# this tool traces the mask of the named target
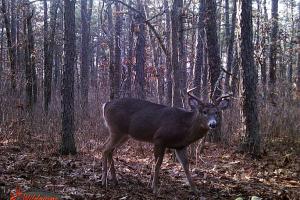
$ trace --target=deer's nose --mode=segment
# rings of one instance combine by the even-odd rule
[[[209,128],[213,129],[217,127],[217,125],[216,120],[210,120],[208,123]]]

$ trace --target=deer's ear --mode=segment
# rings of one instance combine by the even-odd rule
[[[224,110],[228,108],[229,104],[229,100],[228,99],[224,99],[220,101],[218,107],[220,110]]]
[[[192,97],[189,97],[188,101],[189,105],[191,108],[192,110],[193,108],[193,110],[198,108],[200,104],[200,102],[196,99]]]
[[[192,109],[196,109],[198,106],[199,105],[198,100],[192,97],[189,97],[188,101],[189,105]]]

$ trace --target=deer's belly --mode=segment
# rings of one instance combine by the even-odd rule
[[[130,136],[132,138],[139,141],[151,142],[152,144],[153,140],[153,137],[155,132],[155,128],[154,130],[152,126],[152,129],[148,128],[142,129],[144,128],[131,128],[129,129],[129,133],[128,133]]]

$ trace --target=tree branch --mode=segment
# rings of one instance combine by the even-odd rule
[[[168,60],[170,60],[170,55],[164,44],[162,39],[158,33],[155,28],[146,18],[140,11],[133,7],[120,0],[109,0],[111,1],[119,3],[123,5],[129,9],[137,13],[143,17],[145,23],[154,34],[158,41]]]

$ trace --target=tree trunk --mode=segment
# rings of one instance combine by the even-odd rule
[[[173,85],[172,102],[172,106],[179,107],[183,107],[180,96],[180,73],[179,52],[179,33],[180,23],[179,25],[180,19],[180,12],[183,5],[183,4],[182,0],[174,0],[171,14],[172,26],[172,65],[173,81]]]
[[[233,1],[233,7],[231,23],[231,27],[230,36],[228,41],[227,58],[226,68],[228,72],[232,72],[233,57],[234,53],[233,49],[235,37],[236,18],[236,12],[237,8],[236,1]],[[229,82],[230,78],[229,74],[226,73],[225,76],[225,92],[228,92],[229,90]],[[233,78],[237,78],[235,77],[230,77]]]
[[[191,51],[189,56],[188,57],[189,64],[190,66],[187,73],[188,73],[187,84],[195,82],[194,81],[194,75],[196,58],[197,50],[196,52],[197,44],[196,42],[198,37],[197,31],[198,33],[198,29],[193,27],[196,27],[198,24],[198,20],[199,18],[196,13],[197,7],[193,7],[192,11],[193,13],[191,23],[188,29],[192,29],[191,32],[191,38],[192,44],[190,44]],[[190,41],[187,39],[186,41],[188,46]],[[198,8],[199,9],[200,5]],[[187,86],[189,86],[188,84]]]
[[[89,112],[88,111],[88,106],[89,86],[89,79],[90,59],[90,28],[91,12],[88,11],[88,5],[87,0],[81,0],[81,34],[82,32],[81,41],[81,74],[80,78],[81,86],[81,108],[83,112],[83,116],[87,116]]]
[[[24,52],[25,70],[25,78],[26,82],[25,86],[26,96],[26,107],[30,112],[32,109],[33,102],[32,87],[32,68],[30,64],[29,44],[29,43],[28,29],[28,27],[27,29],[28,24],[27,22],[30,14],[29,13],[29,9],[27,8],[25,12],[24,19],[24,26],[23,31],[25,35],[24,46]]]
[[[90,55],[88,56],[89,58],[89,63],[90,67],[88,71],[89,73],[88,77],[89,77],[90,81],[88,83],[88,90],[90,86],[93,86],[93,84],[92,84],[95,79],[96,73],[94,63],[94,49],[93,38],[93,34],[91,33],[92,19],[92,13],[94,4],[94,0],[89,0],[88,3],[87,13],[88,19],[88,24],[89,30],[88,28],[89,36],[89,47],[88,51]]]
[[[32,10],[30,14],[28,11],[27,24],[27,31],[28,48],[29,60],[29,64],[31,69],[32,87],[32,99],[34,104],[36,104],[37,100],[37,91],[38,87],[37,82],[36,68],[35,63],[35,56],[36,58],[34,46],[35,42],[34,37],[32,23],[32,18],[34,14],[34,10]]]
[[[22,26],[22,13],[22,9],[16,9],[16,44],[16,72],[21,71],[22,68],[23,70],[23,56],[22,42],[22,30],[21,32]],[[21,1],[17,1],[16,5],[17,7],[17,8],[22,4]]]
[[[254,155],[258,155],[260,152],[260,142],[259,125],[258,116],[257,101],[256,97],[257,93],[257,72],[254,65],[254,57],[253,38],[252,15],[252,2],[247,0],[241,0],[241,20],[240,24],[241,28],[241,60],[242,64],[243,92],[243,109],[242,109],[246,132],[244,144],[244,150]]]
[[[47,3],[48,2],[44,1],[44,50],[45,73],[44,88],[44,109],[47,115],[49,109],[49,105],[51,101],[52,89],[51,90],[52,84],[52,80],[53,60],[53,56],[55,41],[55,36],[56,22],[58,6],[58,0],[53,0],[55,1],[51,1],[50,8],[50,33],[49,35],[48,28],[48,18],[47,7]]]
[[[120,12],[120,7],[119,3],[115,3],[116,12],[115,31],[115,57],[114,76],[114,92],[115,98],[120,98],[120,88],[121,70],[121,48],[122,26],[122,15]]]
[[[98,31],[96,35],[96,54],[95,73],[96,73],[95,75],[91,75],[91,82],[92,86],[96,89],[96,92],[100,86],[98,83],[99,74],[99,70],[101,66],[102,61],[101,52],[102,51],[101,44],[101,40],[102,32],[100,31]],[[101,20],[102,14],[101,12],[97,12],[97,30],[101,30],[102,24]],[[101,7],[102,3],[103,2],[99,1],[98,8],[99,10]]]
[[[203,62],[204,62],[203,67],[202,85],[203,94],[203,96],[202,94],[203,100],[207,102],[209,98],[208,80],[208,72],[209,68],[208,63],[208,58],[207,51],[208,53],[207,47],[206,40],[207,42],[206,35],[204,35],[204,50],[203,55],[204,53],[203,58],[204,59]]]
[[[152,55],[152,65],[155,67],[156,71],[156,79],[157,77],[156,84],[156,88],[158,96],[158,103],[163,103],[163,85],[164,87],[163,81],[163,77],[164,75],[160,65],[159,59],[159,55],[160,47],[157,47],[156,43],[156,39],[151,31],[149,31],[149,37],[151,45]],[[147,18],[150,18],[150,14],[149,7],[145,5],[146,9]]]
[[[185,30],[184,32],[185,27],[184,23],[185,13],[183,5],[183,1],[180,1],[179,10],[179,27],[178,31],[179,47],[179,58],[180,76],[179,74],[180,80],[180,94],[184,94],[184,91],[186,91],[187,77],[187,64],[186,66],[187,60],[186,43]],[[185,103],[181,96],[182,106],[185,107]]]
[[[205,39],[205,35],[204,24],[205,14],[204,16],[205,10],[205,0],[200,0],[198,26],[197,46],[197,52],[196,57],[195,68],[194,66],[195,71],[194,86],[198,88],[195,90],[195,94],[200,97],[201,94],[200,93],[202,85],[201,84],[202,75],[202,71],[204,67],[204,55]]]
[[[230,35],[230,30],[229,15],[229,0],[225,0],[225,37],[226,47],[228,50]],[[233,6],[235,6],[236,5],[236,1],[233,1]],[[232,16],[234,15],[234,11],[233,10],[233,14]]]
[[[260,24],[261,16],[261,0],[256,0],[257,7],[257,11],[258,15],[257,13],[256,29],[256,34],[255,41],[256,39],[255,44],[256,48],[254,49],[258,49],[258,46],[260,42],[260,26],[261,22]]]
[[[167,84],[166,92],[167,94],[166,99],[166,103],[167,105],[171,105],[172,103],[172,82],[171,73],[172,75],[171,59],[167,57],[166,58],[166,86]],[[170,32],[171,28],[170,23],[171,25],[171,19],[169,6],[167,0],[164,0],[164,7],[166,15],[166,34],[166,47],[168,50],[168,52],[170,52],[171,40],[171,36]]]
[[[43,1],[44,9],[44,19],[43,17],[44,23],[44,42],[43,40],[44,48],[44,108],[46,115],[48,112],[48,108],[51,98],[51,78],[52,70],[50,65],[49,52],[48,54],[49,49],[48,24],[48,7],[47,0],[45,0]]]
[[[296,82],[298,94],[300,95],[300,52],[298,49],[297,57],[298,57],[297,60],[297,84]],[[299,33],[300,27],[300,3],[298,3],[298,25],[297,23],[298,29],[297,38],[298,40],[298,48],[299,50],[300,48],[300,31]]]
[[[64,69],[63,73],[62,94],[62,141],[60,149],[60,153],[64,155],[72,154],[76,154],[76,149],[74,137],[74,133],[75,129],[74,124],[74,77],[75,55],[76,51],[75,18],[75,1],[71,0],[64,0],[64,51],[65,56],[64,59]]]
[[[270,71],[269,69],[270,75],[270,86],[271,90],[273,90],[275,86],[276,80],[276,69],[278,45],[278,22],[278,0],[272,0],[272,28],[270,38],[271,38],[270,53],[269,61],[270,63]]]
[[[60,52],[61,53],[60,47],[56,46],[55,48],[54,65],[54,89],[56,90],[60,89],[61,75],[61,59],[60,54],[61,56]]]
[[[0,88],[1,90],[3,86],[2,83],[3,85],[2,80],[2,74],[4,67],[3,56],[3,52],[4,46],[3,48],[4,42],[4,27],[1,25],[0,43],[0,59],[1,57],[0,64]],[[0,111],[1,113],[1,108]],[[1,123],[1,118],[0,121]]]
[[[127,66],[126,83],[125,81],[126,87],[125,85],[126,95],[124,96],[131,97],[131,80],[133,65],[133,45],[134,41],[133,34],[133,26],[134,26],[133,22],[133,18],[132,16],[133,14],[131,10],[129,10],[128,21],[129,28],[128,31],[128,43],[127,60]],[[129,2],[129,6],[132,6],[132,1],[130,0]]]
[[[89,57],[90,69],[90,77],[89,86],[93,88],[93,89],[97,86],[96,84],[97,70],[96,66],[98,65],[95,65],[96,61],[95,52],[96,54],[95,50],[94,46],[95,46],[92,41],[93,41],[93,37],[91,37],[91,42],[89,51],[90,55]],[[93,92],[92,92],[93,94],[95,93]]]
[[[114,59],[114,48],[113,31],[113,27],[112,10],[110,2],[107,7],[108,23],[108,32],[109,58],[109,75],[110,93],[110,100],[112,100],[115,98],[116,98],[114,87],[114,64],[115,66]]]
[[[16,25],[16,17],[17,19],[16,13],[17,15],[16,10],[17,6],[16,4],[16,0],[11,0],[10,8],[11,12],[10,14],[11,16],[10,22],[11,28],[11,33],[12,49],[14,57],[15,68],[16,74],[18,70],[17,61],[17,45],[16,30],[17,32]],[[18,2],[17,3],[18,5]]]
[[[145,99],[145,71],[144,73],[145,67],[145,49],[146,41],[144,20],[145,18],[145,13],[144,8],[141,2],[139,0],[138,3],[138,9],[141,13],[136,15],[136,24],[137,28],[136,33],[137,37],[136,48],[136,81],[137,81],[136,85],[137,93],[137,97],[141,99]]]
[[[261,80],[263,88],[263,93],[265,96],[266,92],[267,76],[266,68],[267,70],[267,48],[268,50],[267,46],[268,38],[267,31],[268,27],[267,26],[268,16],[267,9],[266,0],[264,0],[263,5],[264,3],[264,14],[263,19],[264,17],[263,34],[261,43],[262,49],[262,56],[261,73]]]
[[[216,1],[214,0],[206,0],[205,4],[206,8],[206,19],[205,23],[207,42],[207,47],[208,59],[210,78],[211,89],[211,93],[210,97],[212,101],[213,100],[219,97],[221,93],[219,77],[220,77],[221,58],[220,60],[220,58],[217,32],[216,13]],[[221,140],[221,127],[219,126],[211,135],[211,140],[214,142],[220,142]],[[221,114],[220,117],[220,123],[221,121]]]
[[[0,90],[4,89],[3,88],[2,75],[4,67],[3,56],[3,52],[4,52],[3,50],[4,46],[3,48],[4,42],[4,26],[1,24],[0,42]],[[3,120],[3,109],[2,98],[3,98],[1,95],[0,100],[0,125],[2,124]]]
[[[58,44],[55,44],[54,47],[54,74],[53,78],[54,84],[54,88],[55,92],[61,92],[62,75],[62,71],[63,65],[62,67],[63,61],[63,59],[61,55],[63,55],[63,46]],[[63,10],[61,9],[60,8],[57,12],[57,25],[58,30],[63,30]]]
[[[239,88],[240,73],[239,56],[240,58],[237,46],[237,43],[235,46],[235,54],[233,59],[232,68],[232,79],[231,83],[230,88],[234,97],[238,96]]]
[[[10,67],[10,77],[12,92],[14,93],[16,90],[16,61],[15,46],[13,46],[14,42],[13,44],[11,33],[11,28],[9,20],[9,15],[7,11],[6,5],[6,1],[4,0],[2,0],[2,5],[1,9],[3,14],[5,28],[6,30],[7,44],[9,57]]]
[[[293,58],[295,53],[294,48],[294,42],[293,42],[295,38],[295,25],[294,12],[294,8],[295,4],[293,3],[292,2],[291,9],[291,22],[292,20],[291,29],[292,29],[291,32],[290,41],[289,54],[288,69],[287,74],[287,78],[290,84],[291,86],[293,82],[293,68],[294,60]]]
[[[221,93],[218,81],[220,74],[221,61],[219,53],[219,49],[217,33],[216,12],[216,2],[215,0],[209,1],[211,0],[206,0],[206,20],[205,22],[207,42],[208,58],[209,70],[210,74],[211,94],[211,99],[216,99]]]

